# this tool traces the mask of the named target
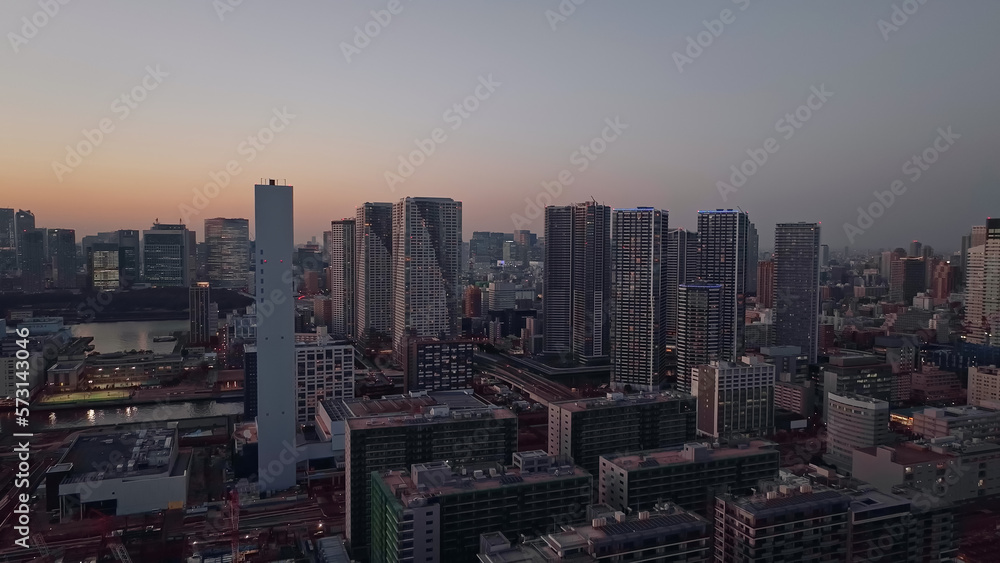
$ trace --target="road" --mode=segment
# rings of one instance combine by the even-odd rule
[[[507,365],[499,363],[495,365],[484,364],[482,368],[484,374],[492,375],[511,386],[515,390],[519,390],[528,394],[529,398],[547,406],[551,402],[574,399],[579,397],[571,389],[561,384],[550,381],[544,378]]]

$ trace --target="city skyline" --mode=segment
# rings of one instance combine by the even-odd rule
[[[467,231],[543,230],[532,205],[596,200],[615,208],[647,206],[670,210],[675,226],[693,230],[697,210],[739,206],[750,213],[767,242],[776,223],[804,220],[827,223],[825,243],[839,249],[849,242],[843,226],[852,222],[898,179],[906,190],[850,244],[857,248],[895,247],[914,237],[944,251],[958,248],[953,234],[979,222],[980,209],[1000,204],[997,169],[990,154],[999,133],[991,98],[1000,78],[986,71],[996,40],[985,27],[1000,16],[1000,6],[982,0],[947,9],[923,4],[899,26],[889,5],[803,7],[790,2],[761,4],[740,0],[713,6],[693,2],[667,6],[639,1],[626,9],[591,3],[560,16],[558,4],[515,2],[471,7],[446,1],[427,8],[403,3],[385,25],[372,21],[383,5],[232,5],[162,6],[159,18],[181,27],[149,24],[141,10],[110,2],[88,11],[65,6],[31,37],[20,28],[39,8],[34,1],[4,3],[0,12],[12,25],[5,57],[12,74],[33,77],[0,93],[5,106],[20,108],[8,126],[23,133],[3,143],[5,183],[31,187],[5,203],[46,217],[40,224],[90,233],[184,219],[197,225],[207,217],[252,217],[250,186],[261,177],[282,177],[299,188],[295,240],[320,236],[328,221],[350,216],[363,201],[394,201],[404,196],[450,197],[465,202]],[[954,147],[915,177],[902,168],[909,159],[941,145],[939,130],[955,135]],[[65,148],[89,142],[83,132],[98,130],[101,142],[77,164]],[[225,185],[200,208],[195,194],[216,177]],[[411,174],[399,165],[423,144],[425,154]],[[99,204],[93,213],[79,215],[79,195],[84,194]],[[275,91],[255,87],[262,74],[285,86]],[[779,120],[805,107],[800,129]],[[934,61],[955,59],[962,65],[930,65]],[[135,224],[123,225],[113,218],[127,214]],[[493,48],[518,36],[507,51]],[[786,73],[786,68],[810,68],[808,73]],[[769,138],[775,152],[760,153]],[[178,30],[190,39],[177,47]],[[185,218],[183,205],[199,212]],[[360,38],[367,26],[378,33]],[[589,41],[596,32],[608,40]]]

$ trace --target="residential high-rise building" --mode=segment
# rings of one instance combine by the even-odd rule
[[[852,471],[853,450],[860,448],[873,447],[887,443],[890,435],[889,426],[889,403],[869,397],[852,394],[841,395],[830,392],[825,408],[828,422],[827,428],[828,434],[827,452],[824,456],[825,462],[835,466],[839,472],[848,473]]]
[[[572,523],[584,523],[590,498],[592,476],[582,469],[564,465],[540,451],[514,453],[514,466],[461,467],[441,461],[417,464],[407,468],[371,474],[371,537],[370,562],[377,563],[477,561],[481,535],[498,532],[505,535],[539,535],[566,523],[566,515],[571,515]]]
[[[777,346],[799,346],[808,357],[808,361],[813,364],[817,363],[819,319],[819,270],[820,224],[800,222],[777,224],[775,234],[774,269],[775,318],[775,337]]]
[[[0,208],[0,277],[13,276],[17,268],[17,256],[15,212],[13,208]]]
[[[551,402],[549,406],[548,439],[548,451],[550,455],[570,456],[579,465],[594,474],[598,473],[600,456],[614,452],[632,452],[680,445],[695,438],[696,408],[695,397],[682,393],[666,391],[655,394],[635,394],[609,393],[606,398],[590,398]]]
[[[758,262],[758,280],[757,303],[760,308],[773,308],[775,305],[775,264],[773,260],[767,260]]]
[[[268,185],[255,185],[255,211],[256,251],[253,268],[258,271],[256,292],[257,320],[256,365],[258,450],[259,486],[264,491],[279,491],[291,488],[296,483],[296,467],[286,460],[295,453],[296,411],[295,300],[293,289],[293,188],[270,180]]]
[[[459,332],[462,306],[461,293],[462,204],[449,198],[413,198],[407,197],[394,204],[392,211],[392,328],[393,348],[396,359],[400,364],[404,354],[404,337],[415,336],[451,337]]]
[[[158,287],[188,287],[191,281],[190,262],[190,237],[184,224],[168,224],[154,223],[151,229],[143,231],[142,243],[143,247],[142,263],[143,267],[143,277],[146,282]]]
[[[544,315],[544,350],[549,353],[569,355],[580,361],[607,356],[610,352],[611,265],[611,208],[593,201],[565,206],[550,206],[545,209],[545,256],[543,309]]]
[[[211,299],[209,282],[197,282],[189,288],[189,343],[193,345],[205,345],[209,343],[213,335],[210,331],[210,307]]]
[[[45,242],[43,230],[33,228],[19,233],[19,252],[21,266],[22,286],[23,291],[27,293],[40,292],[45,289]]]
[[[698,269],[698,244],[697,233],[680,229],[669,229],[667,235],[666,264],[667,271],[666,276],[666,337],[668,345],[676,345],[677,341],[678,309],[678,287],[692,281],[697,277]]]
[[[77,255],[75,229],[48,229],[47,233],[48,245],[48,254],[52,269],[52,281],[53,287],[63,289],[72,289],[77,287]]]
[[[751,247],[750,223],[748,213],[738,210],[698,211],[698,231],[700,251],[698,281],[720,285],[720,328],[721,360],[732,361],[742,356],[745,321],[745,303],[744,299],[748,274],[748,252]]]
[[[89,287],[98,291],[114,291],[119,289],[121,285],[121,278],[120,263],[121,247],[116,243],[95,243],[87,250],[87,257],[89,281]]]
[[[988,236],[988,229],[987,225],[980,225],[976,226],[973,226],[971,230],[971,235],[970,247],[980,246],[986,244]]]
[[[665,501],[650,510],[635,514],[613,511],[602,505],[590,506],[587,511],[590,524],[575,524],[535,539],[530,539],[514,544],[501,532],[481,535],[479,558],[480,563],[541,562],[573,561],[577,563],[626,560],[637,562],[672,561],[688,563],[706,563],[715,559],[710,546],[714,528],[709,520]],[[574,546],[571,550],[564,546]]]
[[[716,499],[715,516],[715,561],[730,563],[748,563],[789,561],[819,563],[848,562],[850,497],[833,490],[819,490],[815,492],[809,484],[751,496],[718,495]]]
[[[636,390],[651,391],[658,389],[666,373],[667,289],[668,283],[666,261],[668,218],[668,211],[646,207],[612,210],[611,291],[612,305],[611,333],[612,389],[622,389],[627,385]]]
[[[423,393],[391,399],[345,401],[339,409],[348,415],[344,421],[346,472],[346,533],[355,557],[364,559],[371,541],[370,528],[373,513],[370,503],[372,473],[428,462],[446,460],[457,464],[510,463],[517,445],[517,418],[510,410],[488,406],[474,397],[461,392]]]
[[[966,290],[966,318],[967,342],[997,346],[1000,342],[1000,218],[988,218],[986,226],[979,231],[973,230],[973,243],[983,240],[982,244],[976,245],[969,249],[968,254],[969,269]]]
[[[296,423],[302,425],[309,424],[315,420],[320,400],[335,401],[354,398],[354,348],[348,341],[336,340],[321,331],[318,335],[309,334],[300,336],[316,337],[307,341],[297,340],[295,344],[296,380]]]
[[[708,517],[714,515],[715,495],[732,491],[747,492],[760,481],[777,478],[780,465],[780,453],[776,443],[762,440],[753,440],[739,448],[714,448],[706,444],[691,442],[671,448],[650,450],[635,453],[607,454],[600,456],[600,471],[598,476],[599,502],[617,510],[644,511],[667,499],[686,509]]]
[[[392,327],[392,290],[391,261],[393,249],[392,225],[392,213],[393,205],[389,203],[365,203],[357,208],[355,225],[356,237],[356,317],[355,328],[359,341],[369,343],[373,335],[388,343]]]
[[[15,232],[18,261],[18,268],[24,270],[25,266],[22,262],[26,243],[27,233],[35,229],[35,215],[29,210],[19,210],[15,213]]]
[[[904,296],[903,288],[904,278],[902,259],[906,257],[905,249],[898,248],[890,254],[889,259],[889,300],[894,303],[903,302]]]
[[[966,286],[964,291],[965,309],[965,328],[967,341],[976,344],[986,344],[988,340],[987,316],[985,307],[986,295],[986,244],[970,247],[967,252],[967,267]]]
[[[207,277],[212,286],[218,288],[245,288],[247,284],[247,273],[249,269],[249,223],[247,219],[212,218],[205,220],[205,240],[207,248],[206,265]]]
[[[689,394],[692,388],[692,370],[698,366],[720,358],[722,354],[721,316],[722,286],[717,284],[692,283],[678,286],[678,327],[676,352],[677,358],[676,389]]]
[[[747,254],[746,267],[747,276],[746,289],[746,294],[753,295],[757,295],[759,282],[757,276],[758,272],[757,265],[759,261],[759,237],[755,225],[749,222],[748,229]]]
[[[331,325],[332,335],[351,338],[356,336],[355,329],[356,316],[355,312],[356,294],[355,286],[356,280],[356,248],[357,240],[355,219],[343,219],[338,221],[332,221],[327,259],[329,264],[328,288],[330,292],[332,314]]]
[[[698,434],[725,442],[750,436],[767,436],[774,432],[774,400],[775,366],[755,357],[746,357],[739,363],[720,361],[696,366],[697,376],[692,376],[692,393],[698,400]]]
[[[940,261],[935,265],[931,275],[929,287],[930,287],[933,297],[937,299],[948,299],[952,292],[955,291],[957,278],[958,268],[944,261]]]

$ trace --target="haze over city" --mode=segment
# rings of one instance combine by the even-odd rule
[[[670,209],[670,225],[694,229],[697,210],[739,206],[750,213],[764,240],[771,240],[774,223],[793,220],[822,221],[825,243],[838,248],[850,242],[843,228],[898,178],[908,190],[851,245],[862,248],[897,247],[915,237],[941,250],[958,249],[956,233],[981,220],[982,211],[1000,204],[995,148],[1000,142],[1000,114],[994,110],[1000,75],[992,71],[1000,41],[991,28],[1000,17],[1000,4],[987,0],[921,3],[912,15],[894,16],[890,1],[808,5],[790,1],[566,3],[550,2],[403,2],[385,23],[371,24],[387,3],[237,2],[227,1],[142,5],[121,1],[67,3],[32,35],[22,20],[40,9],[33,1],[3,2],[0,13],[9,44],[0,55],[10,79],[0,94],[6,117],[0,150],[7,205],[34,211],[48,225],[74,229],[81,234],[177,221],[200,189],[235,159],[240,171],[207,207],[185,217],[197,230],[205,217],[251,217],[252,185],[263,177],[280,177],[296,187],[296,241],[320,235],[332,217],[352,216],[358,203],[418,195],[450,197],[463,202],[465,239],[475,230],[543,229],[540,216],[515,226],[511,215],[521,214],[564,169],[574,176],[553,204],[595,199],[614,207],[647,205]],[[939,128],[949,128],[961,138],[915,181],[901,167],[934,143]],[[736,192],[723,199],[718,187],[770,137],[777,141],[777,149]],[[386,176],[439,127],[445,136],[404,181],[390,188]],[[786,138],[777,122],[807,102],[814,86],[833,94]],[[615,118],[628,127],[582,170],[578,152]],[[54,163],[74,164],[67,151],[108,118],[112,128],[89,155],[60,173]],[[246,140],[268,126],[275,111],[286,111],[286,122],[260,150],[248,150]],[[452,109],[476,93],[482,77],[496,85],[466,113]],[[142,84],[152,69],[141,102],[120,99]]]
[[[1000,139],[998,0],[801,2],[792,0],[444,0],[131,2],[124,0],[6,0],[0,3],[1,46],[0,233],[0,562],[23,563],[336,563],[571,562],[700,563],[995,563],[1000,533]]]

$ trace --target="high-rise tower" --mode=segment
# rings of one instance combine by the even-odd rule
[[[332,304],[331,331],[335,337],[355,337],[355,299],[356,267],[355,253],[356,244],[356,219],[344,219],[337,221],[332,221],[328,251],[329,273],[329,288]]]
[[[665,291],[666,295],[666,336],[668,345],[676,345],[677,339],[678,299],[678,287],[694,280],[698,274],[698,240],[697,233],[680,229],[669,229],[667,234],[666,263],[666,273],[667,279]]]
[[[634,389],[649,391],[656,390],[665,372],[666,352],[666,290],[668,283],[665,255],[668,225],[668,211],[646,207],[613,210],[612,231],[612,308],[611,331],[612,386],[618,390],[629,384]]]
[[[593,201],[565,206],[546,207],[545,244],[544,302],[545,352],[571,355],[580,360],[605,356],[610,353],[611,245],[610,236],[611,208]]]
[[[355,308],[356,316],[355,329],[359,341],[369,343],[373,334],[377,334],[387,339],[392,331],[392,321],[391,262],[393,246],[392,231],[392,203],[365,203],[357,208],[355,224],[356,278],[355,294],[356,298]]]
[[[293,292],[293,189],[270,180],[269,185],[255,185],[255,208],[256,252],[254,259],[257,276],[256,300],[257,322],[256,365],[259,487],[265,491],[278,491],[291,488],[296,482],[295,454],[296,378],[294,331],[295,296]]]
[[[800,222],[777,224],[775,232],[774,265],[775,329],[777,346],[799,346],[813,364],[817,362],[819,314],[820,224]]]
[[[698,281],[720,286],[720,328],[721,360],[734,361],[741,358],[744,344],[745,308],[744,298],[748,276],[748,250],[751,244],[749,215],[741,210],[698,211],[698,230],[700,254]]]
[[[392,211],[392,325],[393,351],[398,362],[404,357],[405,336],[449,337],[458,333],[461,316],[461,294],[462,204],[449,198],[407,197],[394,204]]]

